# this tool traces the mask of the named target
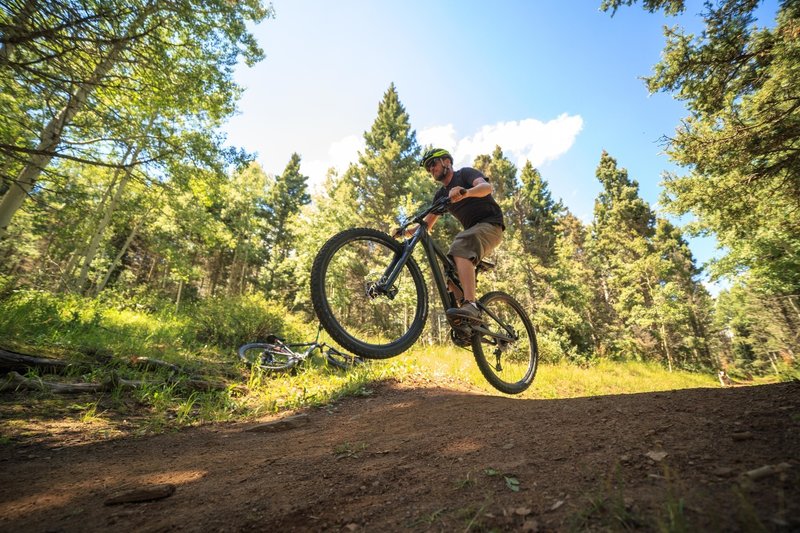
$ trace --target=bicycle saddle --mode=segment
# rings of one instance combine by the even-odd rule
[[[495,264],[487,261],[485,260],[481,260],[476,266],[476,272],[487,272],[491,270],[495,267]]]

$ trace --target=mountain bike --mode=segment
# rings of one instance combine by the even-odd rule
[[[307,343],[288,343],[274,335],[268,335],[265,342],[248,343],[238,347],[238,356],[249,366],[255,366],[266,372],[275,372],[288,371],[312,356],[315,351],[319,350],[325,357],[328,364],[341,369],[346,369],[365,362],[359,357],[344,353],[325,343],[318,340],[323,326],[319,325],[315,341]]]
[[[382,359],[398,355],[412,346],[422,333],[428,314],[428,291],[422,272],[412,254],[419,244],[424,251],[444,310],[456,306],[456,296],[448,288],[448,282],[463,294],[454,263],[429,235],[423,219],[430,213],[440,215],[445,212],[449,199],[443,198],[407,220],[399,227],[402,233],[415,223],[420,226],[402,242],[383,232],[368,228],[347,229],[330,238],[321,248],[315,258],[311,273],[311,291],[313,307],[323,327],[339,345],[365,358]],[[452,328],[450,335],[455,345],[471,348],[480,371],[490,384],[502,392],[513,394],[521,393],[529,387],[537,373],[538,349],[535,330],[525,310],[511,295],[499,291],[485,293],[476,304],[482,312],[482,320],[475,323],[466,322]],[[483,260],[475,269],[478,273],[492,267]]]

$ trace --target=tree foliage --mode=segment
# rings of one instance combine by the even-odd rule
[[[665,204],[673,213],[693,213],[697,218],[693,231],[714,233],[727,255],[713,266],[716,275],[730,277],[748,271],[750,283],[766,294],[800,294],[800,98],[800,3],[793,1],[781,2],[773,28],[758,27],[752,11],[761,3],[757,0],[727,0],[707,4],[703,15],[705,29],[699,37],[685,33],[679,28],[666,28],[667,43],[662,58],[646,81],[650,91],[668,91],[685,102],[690,113],[668,142],[668,154],[688,171],[683,175],[668,175],[665,180]],[[669,14],[683,9],[683,2],[658,1],[644,3],[648,10],[664,9]],[[602,6],[608,10],[631,2],[606,1]]]
[[[58,168],[61,161],[71,160],[97,166],[130,167],[151,165],[149,172],[163,173],[166,166],[192,164],[218,169],[236,153],[222,148],[219,136],[212,132],[234,111],[239,89],[232,81],[233,68],[240,56],[250,63],[263,55],[246,28],[246,21],[260,21],[270,13],[256,0],[243,2],[213,1],[208,2],[144,0],[135,2],[58,0],[54,2],[5,2],[0,13],[3,34],[0,52],[0,114],[4,117],[0,134],[0,169],[4,178],[3,195],[0,204],[0,239],[4,236],[15,214],[29,195],[33,194],[42,175],[61,184]],[[125,157],[132,149],[142,156],[130,161]]]
[[[293,154],[280,175],[271,175],[240,150],[226,146],[217,128],[234,112],[240,91],[231,78],[236,61],[256,62],[262,55],[246,27],[271,13],[258,2],[141,0],[136,2],[55,0],[51,2],[4,2],[0,14],[0,174],[0,226],[7,229],[0,243],[0,273],[4,286],[27,285],[43,291],[82,292],[132,305],[190,307],[196,300],[261,293],[314,321],[307,288],[311,264],[322,243],[340,230],[366,225],[386,231],[431,200],[437,185],[417,164],[421,150],[408,114],[393,83],[383,95],[356,162],[341,171],[330,169],[326,181],[310,193],[300,154]],[[717,366],[729,360],[756,370],[776,367],[797,351],[797,338],[785,333],[797,324],[796,299],[771,299],[737,289],[721,298],[717,316],[681,230],[664,219],[639,196],[638,185],[610,154],[602,152],[595,176],[602,186],[591,222],[582,222],[551,194],[546,178],[527,161],[516,166],[498,145],[491,153],[478,156],[472,164],[487,176],[507,220],[503,243],[492,258],[497,268],[479,277],[479,292],[497,288],[514,294],[534,316],[543,360],[588,363],[599,357],[650,359],[681,367]],[[751,96],[740,83],[733,100],[696,99],[697,88],[685,94],[699,103],[687,132],[697,133],[712,105],[721,126],[732,103],[746,119]],[[790,207],[761,160],[762,174],[748,186],[772,182],[776,201],[725,206],[745,219]],[[668,182],[673,208],[699,209],[690,200],[706,190],[687,186],[710,172],[697,158],[695,174]],[[441,309],[433,308],[422,342],[449,342],[449,330]],[[432,235],[445,248],[460,227],[452,217],[442,217]],[[774,226],[748,246],[778,246],[784,242]],[[716,153],[720,184],[730,176],[727,154]],[[648,82],[655,85],[683,79],[667,68]],[[766,51],[792,47],[762,31]],[[682,2],[647,1],[647,9],[680,9]],[[762,281],[770,278],[751,261],[748,274]],[[747,258],[742,244],[730,254],[737,266]],[[772,161],[783,169],[788,153],[774,153]],[[763,262],[766,274],[773,275],[777,256]],[[788,73],[768,72],[780,80],[793,80]],[[395,301],[399,315],[412,302]],[[608,9],[633,2],[608,0]],[[737,188],[729,183],[724,192],[735,196]],[[720,228],[731,221],[718,214]],[[736,308],[743,301],[750,315]]]

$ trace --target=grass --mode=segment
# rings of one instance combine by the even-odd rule
[[[518,398],[551,399],[648,392],[704,387],[718,387],[718,381],[714,375],[679,371],[670,372],[657,363],[602,361],[590,367],[580,367],[569,363],[549,364],[540,364],[533,385],[521,395],[513,396]],[[448,346],[431,348],[417,347],[397,359],[410,368],[434,379],[456,379],[483,390],[488,394],[503,395],[491,387],[482,376],[470,351]]]
[[[313,339],[315,328],[284,309],[256,296],[209,300],[188,307],[186,312],[176,314],[171,306],[164,306],[162,312],[121,297],[105,301],[28,290],[13,292],[0,303],[0,348],[88,363],[93,370],[69,377],[72,381],[103,382],[113,374],[126,379],[154,382],[133,392],[116,389],[99,398],[65,399],[46,393],[36,393],[19,416],[50,420],[69,412],[84,424],[134,419],[137,433],[149,433],[207,422],[252,419],[292,409],[324,406],[347,396],[371,395],[375,383],[387,380],[425,382],[477,389],[488,395],[502,395],[489,385],[479,371],[470,351],[452,346],[427,346],[419,344],[401,356],[382,361],[372,361],[346,372],[330,368],[318,356],[300,365],[293,374],[268,375],[243,367],[234,353],[237,346],[274,333],[296,341]],[[679,371],[669,372],[656,363],[603,361],[588,368],[568,364],[540,365],[534,385],[519,398],[552,399],[718,386],[714,375]],[[217,381],[227,381],[231,386],[224,390],[206,392],[188,391],[179,384],[166,382],[167,373],[136,370],[125,362],[136,355],[167,361]],[[64,408],[71,404],[85,405],[77,412]],[[0,407],[5,412],[9,406],[4,403]]]

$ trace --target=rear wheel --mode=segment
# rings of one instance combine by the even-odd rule
[[[259,368],[265,371],[274,372],[289,370],[298,362],[293,353],[285,348],[276,344],[266,343],[250,343],[242,346],[238,349],[238,355],[244,362],[250,366]]]
[[[526,390],[531,384],[536,374],[538,363],[538,350],[535,331],[531,322],[521,305],[511,296],[502,292],[491,292],[481,297],[480,301],[486,309],[483,313],[484,327],[494,334],[474,333],[472,340],[472,349],[480,371],[490,384],[502,392],[509,394],[517,394]],[[491,315],[495,316],[498,320],[493,319]]]
[[[311,270],[311,288],[312,302],[318,318],[332,338],[345,349],[365,358],[381,359],[397,355],[408,349],[421,334],[427,317],[427,291],[421,271],[413,258],[409,258],[393,285],[386,291],[379,291],[378,284],[401,253],[404,245],[382,232],[366,228],[354,228],[339,233],[325,243],[316,256]]]

